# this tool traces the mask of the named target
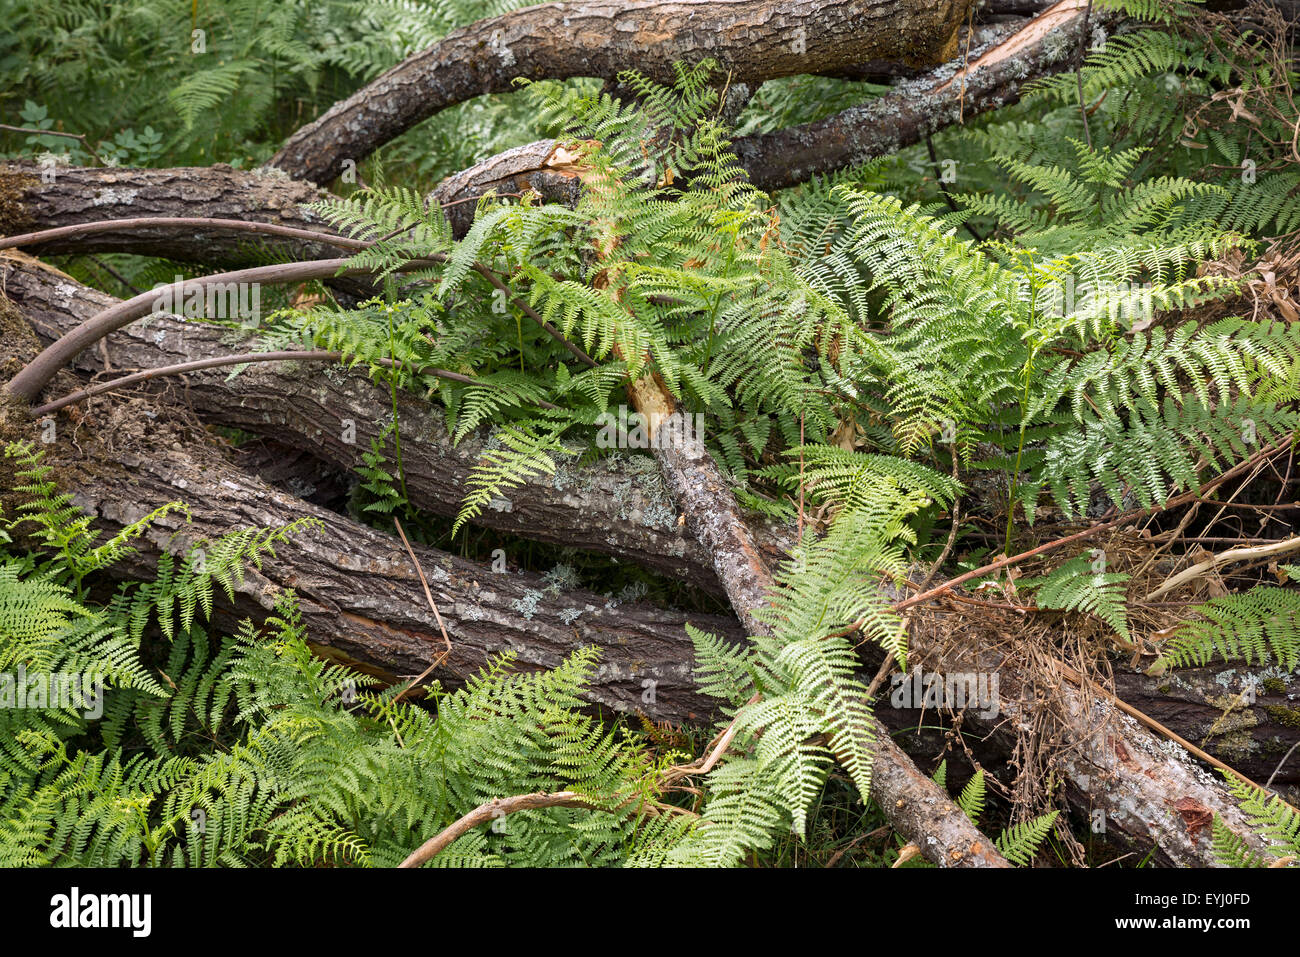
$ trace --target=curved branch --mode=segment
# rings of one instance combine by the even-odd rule
[[[60,241],[106,233],[127,232],[157,228],[188,231],[198,228],[269,235],[331,245],[349,249],[360,250],[372,246],[371,242],[315,230],[247,220],[203,217],[170,217],[152,216],[104,220],[80,223],[0,238],[0,250],[29,246],[54,244]],[[73,244],[83,249],[82,244]]]
[[[645,457],[623,452],[580,470],[564,466],[553,476],[539,477],[512,491],[476,518],[475,524],[530,539],[583,548],[609,554],[716,593],[718,588],[708,557],[677,522],[678,515],[657,477],[644,470]],[[255,365],[233,378],[214,368],[187,374],[180,400],[205,421],[276,439],[346,472],[363,464],[361,455],[380,434],[391,412],[391,395],[360,372],[324,377],[307,367],[268,364]],[[420,437],[403,446],[409,499],[419,508],[449,517],[457,515],[462,491],[491,433],[482,430],[454,444],[442,413],[430,404],[399,395],[403,434]],[[143,370],[227,355],[226,330],[161,314],[109,336],[103,349],[86,350],[72,364],[78,375],[93,376],[107,372],[106,362],[120,370]],[[1,259],[4,292],[45,340],[53,340],[120,300],[71,280],[34,259]],[[759,525],[764,548],[775,558],[791,543],[792,531],[772,523]],[[140,384],[157,391],[172,387],[173,379],[151,379]],[[355,442],[344,441],[345,425],[355,430]],[[251,343],[237,348],[251,352]]]
[[[397,866],[401,869],[415,869],[430,860],[459,838],[475,828],[512,813],[522,811],[558,807],[579,807],[598,810],[583,799],[581,795],[571,791],[547,793],[542,792],[490,800],[464,815],[414,851]]]
[[[1273,558],[1300,550],[1300,536],[1296,536],[1264,545],[1235,548],[1213,555],[1208,559],[1198,563],[1174,575],[1148,594],[1143,600],[1148,602],[1156,600],[1173,591],[1182,585],[1224,565],[1267,558]]]
[[[78,402],[155,378],[252,363],[286,361],[342,361],[344,353],[318,350],[283,350],[272,352],[253,352],[208,358],[148,369],[82,389],[32,410],[33,417],[46,415]],[[469,376],[432,366],[419,368],[418,373],[466,384],[482,386],[488,384]],[[400,369],[402,364],[381,357],[376,363],[392,369]],[[556,409],[553,404],[538,401],[543,408]]]
[[[851,0],[814,4],[793,0],[596,0],[545,4],[516,11],[453,31],[432,47],[407,59],[291,136],[270,164],[296,177],[323,184],[419,122],[452,105],[483,94],[509,91],[518,76],[534,80],[592,76],[612,79],[633,68],[653,79],[671,82],[674,62],[714,58],[737,84],[852,66],[876,58],[899,58],[918,64],[939,62],[952,54],[958,26],[965,21],[970,0]]]
[[[1083,24],[1086,0],[1061,0],[1009,35],[1003,25],[980,29],[966,65],[954,60],[920,76],[900,80],[893,90],[860,106],[853,107],[819,121],[738,139],[732,147],[755,185],[764,190],[780,189],[917,144],[928,134],[984,112],[1017,102],[1026,83],[1069,68]]]
[[[212,286],[229,284],[292,283],[329,278],[334,276],[368,274],[374,270],[348,266],[348,260],[339,258],[298,263],[290,263],[240,270],[169,284],[125,300],[85,321],[49,346],[19,372],[5,387],[8,392],[30,403],[59,371],[65,365],[85,349],[112,333],[155,311],[160,303],[184,298],[188,292],[202,291]],[[431,265],[428,260],[407,263],[402,269],[416,269]]]

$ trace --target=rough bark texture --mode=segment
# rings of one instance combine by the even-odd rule
[[[723,594],[707,553],[685,529],[651,457],[620,452],[583,469],[562,464],[554,476],[535,479],[497,499],[476,519],[475,524],[533,540],[587,549],[637,563],[663,575]],[[390,394],[360,374],[314,364],[252,365],[232,379],[227,368],[149,382],[147,387],[188,405],[204,420],[275,439],[350,472],[392,419]],[[488,436],[480,433],[453,447],[441,412],[411,397],[398,397],[407,487],[413,504],[436,514],[453,517],[458,510],[467,478]],[[105,346],[82,353],[76,368],[91,375],[103,372],[105,354],[113,370],[152,369],[182,361],[232,354],[248,345],[224,342],[222,330],[159,314],[111,335]],[[118,300],[84,286],[32,259],[0,260],[0,290],[13,301],[42,336],[52,340]],[[791,530],[762,522],[754,523],[766,555],[776,559],[791,542]]]
[[[1300,739],[1300,688],[1296,675],[1277,667],[1249,667],[1239,663],[1176,669],[1158,677],[1125,669],[1116,671],[1114,682],[1117,697],[1211,753],[1261,785],[1273,777],[1273,784],[1292,804],[1300,804],[1300,748],[1283,761]],[[1243,694],[1248,687],[1254,689],[1253,697]]]
[[[407,59],[291,136],[271,164],[298,178],[324,184],[339,175],[348,159],[356,163],[383,144],[442,109],[475,96],[508,90],[516,77],[557,79],[578,76],[614,77],[632,67],[661,82],[672,79],[672,63],[714,57],[736,84],[812,72],[887,57],[914,63],[937,63],[952,55],[956,31],[966,16],[969,0],[758,0],[649,2],[592,0],[579,3],[552,3],[521,10],[455,30],[433,47]]]
[[[921,835],[918,848],[925,859],[941,867],[973,868],[978,867],[1007,868],[1012,866],[953,802],[946,792],[920,771],[911,759],[894,741],[888,730],[876,722],[877,754],[872,773],[872,795],[895,827],[904,835]]]
[[[731,489],[702,442],[683,442],[670,434],[654,451],[674,502],[684,517],[686,526],[711,558],[713,570],[746,631],[752,634],[762,634],[770,629],[754,615],[766,604],[769,590],[775,587],[769,567],[757,539],[740,513]],[[652,406],[634,392],[634,405],[643,416],[652,415]]]
[[[360,375],[312,365],[253,365],[232,380],[225,369],[148,383],[152,391],[191,408],[205,421],[232,426],[285,443],[284,450],[253,449],[244,467],[310,500],[339,480],[334,469],[350,472],[390,418],[389,395]],[[516,489],[477,519],[475,524],[527,538],[613,555],[719,595],[725,595],[709,554],[686,529],[652,458],[620,453],[585,469],[561,470],[554,480],[536,480]],[[1180,670],[1160,679],[1119,671],[1115,689],[1120,698],[1262,783],[1300,736],[1300,713],[1291,697],[1294,682],[1265,668],[1224,667]],[[439,515],[454,515],[483,436],[452,448],[439,413],[414,400],[402,399],[399,412],[405,435],[404,459],[411,498],[420,507]],[[0,267],[0,287],[44,338],[51,338],[113,302],[112,297],[85,287],[30,259]],[[177,361],[237,351],[245,344],[222,343],[220,331],[161,315],[113,335],[105,346],[113,369],[155,368]],[[791,528],[748,522],[766,562],[776,562],[794,538]],[[1223,717],[1223,711],[1249,679],[1257,684],[1257,702]],[[1300,785],[1299,751],[1279,772],[1274,785],[1290,789]],[[682,501],[696,501],[705,522],[718,519],[704,488],[684,490]],[[84,352],[76,368],[85,375],[103,372],[103,351]],[[341,441],[346,418],[356,423],[356,443]]]
[[[1070,803],[1090,819],[1099,810],[1104,818],[1104,835],[1134,846],[1154,845],[1158,863],[1175,866],[1215,866],[1206,810],[1217,813],[1257,851],[1264,849],[1219,778],[1195,763],[1181,746],[1157,736],[1114,707],[1098,690],[1086,695],[1059,673],[1030,675],[1022,666],[1008,664],[1006,648],[996,649],[966,641],[954,648],[939,648],[931,634],[914,633],[909,648],[909,664],[929,673],[999,675],[997,715],[982,719],[974,709],[965,710],[964,725],[982,733],[1012,737],[1017,729],[1030,729],[1041,709],[1049,709],[1064,721],[1053,748],[1054,770],[1063,778]]]
[[[277,171],[245,172],[220,163],[211,167],[158,169],[57,167],[53,183],[42,182],[39,168],[29,163],[0,164],[0,235],[11,236],[24,232],[117,219],[154,216],[236,219],[272,223],[329,233],[331,229],[303,205],[321,201],[327,194],[309,184],[295,181]],[[127,252],[216,266],[243,266],[275,259],[322,259],[340,255],[338,248],[276,237],[261,238],[222,230],[190,228],[128,229],[44,244],[40,253]]]
[[[113,568],[116,574],[149,578],[163,549],[179,554],[200,540],[246,527],[279,527],[304,517],[316,520],[320,528],[298,532],[257,570],[248,570],[233,607],[221,602],[219,623],[231,628],[236,617],[265,615],[283,588],[295,589],[312,644],[334,656],[387,679],[420,674],[445,647],[438,624],[425,599],[418,575],[400,541],[285,493],[229,464],[219,450],[166,424],[166,414],[137,401],[74,426],[65,423],[46,460],[98,527],[112,533],[169,501],[184,501],[193,520],[168,515],[147,533],[137,552]],[[587,697],[597,704],[675,722],[706,720],[714,706],[695,690],[686,620],[739,642],[744,637],[732,618],[679,612],[575,589],[559,590],[537,574],[518,571],[499,572],[435,549],[414,547],[452,641],[452,653],[431,677],[454,687],[479,670],[492,655],[512,651],[525,669],[550,668],[578,647],[597,645],[603,652]]]
[[[491,192],[500,195],[531,190],[546,200],[576,207],[581,191],[581,182],[577,174],[556,156],[561,140],[550,139],[537,141],[505,151],[445,179],[433,192],[432,198],[445,205],[445,214],[457,237],[463,237],[472,224],[476,207],[475,200]]]
[[[861,106],[853,107],[822,120],[765,134],[743,137],[733,147],[754,184],[765,190],[779,189],[901,149],[946,126],[1017,101],[1024,84],[1069,67],[1074,61],[1087,0],[1062,0],[1010,36],[994,27],[977,33],[981,39],[963,60],[949,62],[923,75],[900,80],[892,91]],[[1107,20],[1095,11],[1091,21],[1096,30]]]

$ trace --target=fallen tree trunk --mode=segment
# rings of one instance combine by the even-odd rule
[[[737,84],[848,66],[875,58],[894,57],[915,63],[937,63],[953,54],[957,28],[965,21],[969,0],[857,0],[812,4],[795,0],[736,0],[724,4],[683,0],[597,0],[584,3],[556,3],[527,8],[455,30],[434,46],[405,60],[289,137],[270,164],[295,177],[323,184],[339,176],[348,160],[357,165],[375,149],[442,109],[479,95],[510,90],[517,76],[535,80],[590,76],[612,79],[633,68],[653,79],[671,81],[674,62],[714,58]]]
[[[1012,34],[988,27],[963,62],[952,61],[924,74],[900,80],[888,94],[815,122],[736,140],[734,150],[755,185],[768,191],[791,186],[845,167],[857,165],[921,141],[926,135],[984,112],[1017,102],[1024,85],[1070,67],[1074,63],[1088,0],[1060,0]],[[1103,18],[1093,13],[1092,24]]]
[[[260,616],[270,610],[282,588],[296,591],[311,643],[383,677],[419,675],[444,648],[438,624],[426,602],[416,571],[400,541],[279,491],[227,464],[215,450],[205,454],[194,444],[176,442],[166,428],[151,423],[145,430],[119,420],[112,426],[120,442],[115,449],[93,449],[80,456],[61,451],[53,463],[75,490],[74,501],[111,533],[168,501],[181,499],[191,508],[192,522],[169,518],[146,535],[150,546],[123,564],[119,573],[148,578],[163,547],[175,552],[201,538],[212,538],[243,526],[277,527],[306,517],[320,526],[297,534],[241,586],[234,614]],[[489,568],[434,549],[414,547],[450,636],[453,651],[431,676],[454,688],[479,671],[493,655],[511,651],[525,670],[555,667],[576,648],[594,644],[603,650],[588,694],[591,701],[625,712],[640,710],[657,721],[705,721],[714,706],[695,690],[684,627],[686,620],[741,641],[735,622],[718,616],[692,615],[584,591],[555,589],[542,576],[524,572],[493,573]],[[115,417],[120,419],[140,411],[128,405]]]
[[[330,655],[388,679],[420,674],[444,648],[438,621],[426,603],[419,576],[399,540],[276,489],[231,465],[209,437],[194,438],[146,403],[137,401],[107,406],[77,425],[65,423],[47,449],[47,463],[98,527],[112,534],[169,501],[184,501],[192,516],[167,515],[145,534],[139,550],[114,567],[115,575],[150,578],[163,551],[181,555],[197,542],[245,527],[275,528],[306,518],[316,526],[296,534],[257,570],[249,570],[239,587],[234,608],[223,608],[221,624],[232,628],[234,617],[266,614],[284,588],[296,591],[311,642]],[[589,691],[590,701],[621,711],[641,711],[659,721],[706,721],[714,705],[695,690],[686,621],[740,642],[744,636],[732,618],[680,612],[552,584],[540,575],[521,571],[501,573],[435,549],[414,547],[450,636],[453,651],[431,677],[455,687],[479,671],[493,654],[513,652],[524,669],[552,668],[577,648],[594,644],[604,651]],[[27,439],[41,431],[29,423]]]
[[[97,431],[114,437],[112,450],[73,439],[73,449],[55,460],[76,494],[75,502],[113,532],[179,496],[190,506],[194,519],[182,528],[179,518],[168,516],[146,534],[157,547],[178,550],[232,528],[277,526],[306,516],[319,523],[319,533],[298,535],[279,549],[275,563],[249,577],[239,591],[266,612],[284,587],[296,589],[311,639],[357,662],[417,675],[440,648],[433,614],[419,603],[415,572],[391,539],[272,489],[230,467],[213,452],[205,455],[172,438],[157,424],[141,428],[129,407],[117,406],[112,425],[99,424]],[[626,710],[642,702],[655,705],[653,716],[677,721],[704,718],[712,710],[694,689],[684,615],[642,607],[629,623],[625,612],[596,596],[579,593],[549,595],[545,583],[534,576],[500,576],[446,554],[425,550],[422,558],[453,643],[452,654],[434,674],[462,681],[495,652],[510,648],[530,665],[556,665],[567,651],[585,643],[610,648],[595,677],[592,699]],[[887,815],[933,862],[944,866],[1009,866],[935,782],[922,773],[877,724],[877,774],[872,790]],[[763,599],[765,565],[744,524],[717,522],[732,513],[713,508],[715,520],[705,528],[700,517],[710,498],[732,496],[706,455],[681,460],[669,452],[671,483],[748,630],[767,627],[752,615]],[[696,626],[739,640],[733,622],[691,615]],[[157,559],[154,552],[120,564],[123,573],[148,576]],[[732,553],[738,541],[752,560],[747,567],[735,566]],[[74,290],[65,280],[62,295],[70,302]],[[23,269],[22,276],[41,276],[40,270]]]
[[[909,665],[935,675],[998,675],[996,706],[986,717],[973,707],[964,711],[963,724],[981,733],[1001,737],[1014,749],[1017,735],[1027,735],[1048,752],[1050,779],[1062,782],[1068,802],[1086,818],[1097,834],[1135,846],[1153,845],[1157,862],[1178,867],[1215,867],[1209,822],[1216,813],[1258,853],[1264,853],[1265,843],[1256,836],[1219,777],[1201,768],[1181,746],[1157,736],[1120,710],[1100,688],[1072,683],[1069,672],[1051,656],[1037,656],[1035,665],[1027,666],[1012,658],[1017,648],[994,648],[968,633],[954,646],[950,637],[963,631],[951,625],[915,631],[909,646]]]
[[[584,469],[561,469],[554,478],[530,480],[476,518],[474,524],[526,538],[608,554],[719,595],[725,595],[708,553],[678,521],[679,513],[651,458],[620,452]],[[272,438],[342,471],[351,471],[391,416],[390,395],[360,375],[305,364],[253,365],[232,380],[222,368],[148,383],[151,392],[191,408],[204,420]],[[1267,668],[1230,667],[1182,670],[1158,679],[1116,670],[1118,696],[1262,784],[1300,736],[1290,700]],[[452,447],[439,410],[410,398],[399,397],[408,492],[416,506],[439,515],[453,515],[484,435]],[[103,373],[105,353],[114,369],[157,368],[180,360],[229,354],[244,345],[222,344],[222,330],[161,315],[111,335],[104,348],[83,353],[75,366],[83,375]],[[1,288],[43,337],[52,339],[113,302],[113,298],[83,286],[33,259],[17,258],[0,270]],[[779,560],[793,541],[792,528],[746,519],[768,564]],[[1257,702],[1222,715],[1239,686],[1225,686],[1225,675],[1257,686]],[[1274,783],[1282,787],[1300,786],[1300,759],[1283,764]],[[355,443],[342,441],[348,420],[355,426]],[[680,654],[690,656],[689,643],[684,641]],[[319,469],[310,481],[320,484]]]
[[[1294,677],[1275,668],[1249,666],[1236,662],[1173,670],[1158,677],[1125,667],[1114,670],[1114,690],[1117,697],[1210,753],[1261,785],[1270,781],[1291,804],[1300,804],[1300,749],[1292,751],[1300,741],[1300,709],[1295,700]]]
[[[706,553],[678,522],[677,512],[651,458],[620,452],[581,470],[561,464],[554,476],[535,479],[497,499],[475,519],[475,524],[532,540],[582,548],[634,562],[672,579],[690,582],[718,595],[723,594]],[[361,374],[326,370],[317,364],[252,365],[232,380],[229,369],[214,369],[147,383],[151,391],[173,395],[208,422],[238,428],[304,450],[346,472],[355,469],[392,418],[391,395]],[[446,517],[457,514],[467,479],[489,435],[480,433],[453,447],[441,411],[411,397],[398,397],[407,491],[415,506]],[[81,353],[74,366],[89,375],[105,372],[105,356],[111,369],[147,369],[236,353],[222,329],[161,314],[113,333],[103,347]],[[44,338],[55,339],[117,301],[29,258],[9,256],[0,270],[0,287]],[[791,541],[791,531],[772,523],[757,522],[766,555],[777,559]]]
[[[162,169],[54,167],[54,182],[44,182],[36,164],[11,162],[0,165],[0,235],[9,237],[28,232],[129,218],[152,217],[231,219],[270,223],[325,233],[333,232],[322,219],[304,206],[324,199],[330,194],[274,171],[247,172],[224,165]],[[125,252],[214,266],[234,267],[266,263],[268,259],[311,260],[339,256],[338,248],[308,241],[234,233],[228,230],[182,225],[135,228],[47,242],[40,247],[43,254]]]

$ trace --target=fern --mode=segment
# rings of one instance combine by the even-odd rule
[[[1013,864],[1024,867],[1030,865],[1040,845],[1050,832],[1060,812],[1052,811],[1026,822],[1007,828],[994,843],[998,851]]]
[[[1106,572],[1097,568],[1098,560],[1089,555],[1083,555],[1064,563],[1042,579],[1020,579],[1016,588],[1032,591],[1038,607],[1090,614],[1102,620],[1123,639],[1128,640],[1129,634],[1123,584],[1131,577],[1123,573]]]
[[[1248,664],[1276,663],[1287,670],[1294,669],[1300,661],[1300,594],[1292,590],[1277,587],[1257,586],[1243,593],[1212,599],[1192,609],[1198,617],[1182,623],[1167,640],[1155,667],[1177,667],[1208,664],[1215,656],[1232,660],[1242,659]]]
[[[1254,833],[1266,843],[1268,854],[1285,860],[1287,866],[1295,867],[1300,858],[1300,812],[1277,796],[1225,773],[1225,785],[1240,802],[1240,807]],[[1256,868],[1269,866],[1266,860],[1250,850],[1241,837],[1234,832],[1216,815],[1213,826],[1213,844],[1216,857],[1223,866],[1243,868]]]

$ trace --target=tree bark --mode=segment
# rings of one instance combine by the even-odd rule
[[[678,521],[679,515],[650,457],[621,451],[583,469],[562,464],[554,476],[537,478],[503,495],[474,519],[477,525],[532,540],[581,548],[631,561],[674,580],[690,582],[716,595],[724,594],[705,551]],[[228,369],[215,369],[146,383],[148,390],[190,406],[203,420],[271,438],[311,454],[346,472],[364,463],[361,456],[392,420],[391,394],[362,375],[310,364],[252,365],[232,379]],[[489,436],[482,431],[453,446],[441,411],[412,397],[399,395],[398,418],[403,437],[403,460],[410,499],[418,507],[449,518],[458,512],[465,483]],[[161,314],[112,334],[103,348],[82,352],[74,367],[91,375],[105,372],[104,356],[115,371],[157,368],[178,362],[228,355],[248,345],[225,342],[223,330]],[[82,285],[33,259],[0,259],[0,287],[45,339],[54,339],[118,300]],[[779,558],[792,541],[792,531],[774,522],[753,522],[766,556]]]
[[[456,30],[429,49],[412,56],[289,137],[271,164],[295,177],[323,184],[337,177],[350,159],[355,165],[380,146],[442,109],[479,95],[510,90],[516,76],[535,80],[590,76],[612,79],[624,70],[635,69],[655,80],[671,81],[673,63],[714,57],[738,84],[850,65],[879,57],[896,57],[912,63],[937,63],[952,55],[957,28],[965,19],[970,0],[840,0],[812,3],[802,0],[734,0],[724,3],[683,0],[593,0],[582,3],[550,3],[513,12]]]
[[[142,217],[188,217],[266,222],[327,233],[333,232],[319,216],[304,207],[330,195],[309,184],[293,180],[278,171],[247,172],[222,164],[206,167],[158,169],[55,167],[54,182],[44,183],[35,163],[0,163],[0,235],[14,236],[20,233],[109,220]],[[103,233],[42,244],[41,254],[126,252],[212,266],[238,267],[282,260],[326,259],[340,254],[336,247],[276,237],[260,238],[218,229],[157,227]]]
[[[1158,677],[1128,668],[1117,668],[1114,675],[1115,693],[1120,699],[1199,746],[1261,785],[1270,780],[1289,802],[1300,805],[1300,749],[1291,752],[1300,740],[1300,708],[1295,699],[1295,678],[1274,667],[1252,667],[1238,662],[1176,669]]]
[[[1259,854],[1265,850],[1218,776],[1203,769],[1179,745],[1159,737],[1116,708],[1099,689],[1079,689],[1053,660],[1027,668],[1009,661],[1017,646],[994,648],[979,641],[977,631],[955,646],[951,636],[962,633],[958,622],[940,622],[934,629],[916,629],[909,644],[909,666],[933,674],[998,675],[996,714],[984,718],[973,707],[964,711],[964,725],[983,734],[1000,736],[1011,745],[1019,731],[1051,736],[1040,744],[1050,750],[1052,777],[1063,782],[1067,799],[1105,838],[1136,846],[1153,845],[1158,863],[1173,866],[1215,867],[1208,814],[1217,814]]]
[[[970,51],[965,64],[954,60],[920,76],[900,80],[892,91],[876,99],[815,122],[737,140],[733,148],[754,184],[765,191],[785,188],[845,167],[857,165],[921,141],[927,134],[990,110],[1017,102],[1024,84],[1069,67],[1074,61],[1088,0],[1061,0],[1008,37],[993,27],[979,34],[985,41]],[[1112,21],[1094,11],[1091,23]]]
[[[238,585],[235,605],[219,604],[218,624],[228,629],[241,617],[266,615],[284,588],[296,591],[310,641],[320,651],[389,680],[421,673],[445,647],[437,621],[427,604],[417,573],[399,540],[276,489],[231,465],[211,441],[198,440],[168,422],[167,413],[137,401],[102,410],[78,425],[63,424],[57,444],[47,446],[47,462],[96,526],[111,534],[171,500],[185,502],[193,520],[169,514],[146,533],[137,551],[112,568],[115,575],[151,578],[162,550],[179,555],[199,540],[247,527],[280,527],[307,517],[319,527],[298,532]],[[561,590],[539,575],[521,571],[502,572],[417,544],[415,549],[452,642],[452,652],[431,677],[457,687],[497,654],[511,651],[526,670],[554,667],[576,648],[596,644],[603,652],[587,697],[596,704],[676,723],[707,721],[715,705],[696,691],[686,621],[738,642],[744,637],[733,618],[685,613],[572,588]]]
[[[651,458],[620,452],[584,469],[562,469],[556,479],[532,480],[477,517],[474,524],[522,537],[611,555],[725,597],[708,551],[678,521],[679,513]],[[296,488],[324,486],[361,463],[360,454],[391,418],[390,394],[361,375],[309,365],[253,365],[233,379],[222,369],[148,383],[149,391],[170,404],[188,405],[202,420],[269,437],[309,459],[294,462],[303,475]],[[1116,669],[1117,696],[1262,784],[1300,737],[1300,719],[1279,678],[1268,669],[1238,665],[1179,670],[1159,679]],[[453,448],[438,410],[399,395],[408,491],[414,505],[446,517],[456,513],[464,482],[486,437],[480,434]],[[81,285],[32,259],[21,259],[0,270],[1,288],[42,336],[50,339],[112,303],[113,298]],[[165,315],[114,334],[105,345],[113,369],[156,368],[180,360],[228,354],[247,344],[222,344],[220,330]],[[794,529],[745,517],[766,563],[778,562],[793,542]],[[1276,786],[1300,790],[1300,761],[1295,754],[1277,773]],[[90,350],[75,365],[81,375],[103,373],[103,351]],[[1226,719],[1222,713],[1249,680],[1258,689],[1255,705],[1238,703]],[[282,456],[257,473],[272,478],[286,467]],[[356,442],[342,440],[346,420],[355,424]],[[707,496],[699,503],[706,519],[713,517]],[[680,655],[691,654],[684,636]]]

